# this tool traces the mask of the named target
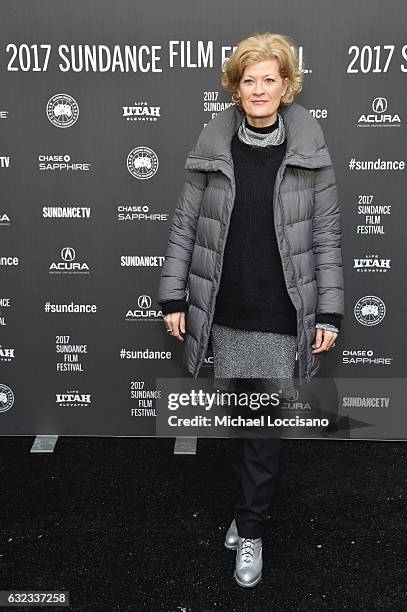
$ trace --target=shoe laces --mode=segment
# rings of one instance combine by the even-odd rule
[[[254,554],[254,539],[248,538],[242,538],[241,541],[241,555],[242,559],[246,562],[250,562]]]

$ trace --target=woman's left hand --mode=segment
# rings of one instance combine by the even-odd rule
[[[313,353],[319,353],[324,351],[328,351],[330,348],[335,346],[335,341],[338,334],[337,332],[331,331],[324,329],[320,328],[316,328],[316,334],[314,342],[312,345]]]

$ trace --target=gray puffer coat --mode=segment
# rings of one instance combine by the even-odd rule
[[[341,218],[337,195],[336,178],[321,126],[303,106],[294,102],[278,110],[283,117],[287,141],[286,153],[277,173],[273,200],[275,231],[288,293],[297,312],[297,348],[300,384],[311,381],[321,367],[320,354],[313,354],[311,345],[315,338],[315,313],[335,313],[345,316],[341,242]],[[245,114],[236,106],[232,105],[215,116],[202,130],[195,145],[189,152],[185,163],[186,179],[178,200],[169,233],[169,241],[161,275],[157,301],[160,306],[166,301],[187,299],[189,306],[186,315],[186,331],[183,344],[183,365],[196,379],[207,352],[222,268],[223,257],[235,196],[235,184],[233,162],[231,154],[231,141]]]

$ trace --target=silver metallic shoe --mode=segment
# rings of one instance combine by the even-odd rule
[[[233,520],[227,532],[226,532],[224,544],[227,549],[232,550],[236,550],[238,545],[238,537],[239,539],[237,528],[236,521],[234,518]]]
[[[262,568],[263,564],[262,557],[262,539],[260,538],[253,539],[249,538],[244,538],[238,537],[238,546],[236,556],[236,562],[235,566],[234,577],[239,586],[246,587],[253,587],[258,584],[262,577]]]

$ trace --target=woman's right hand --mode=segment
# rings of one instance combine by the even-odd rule
[[[172,331],[171,335],[181,341],[184,341],[184,339],[181,335],[181,333],[185,334],[185,312],[184,311],[180,312],[170,313],[163,317],[165,324],[166,328]]]

